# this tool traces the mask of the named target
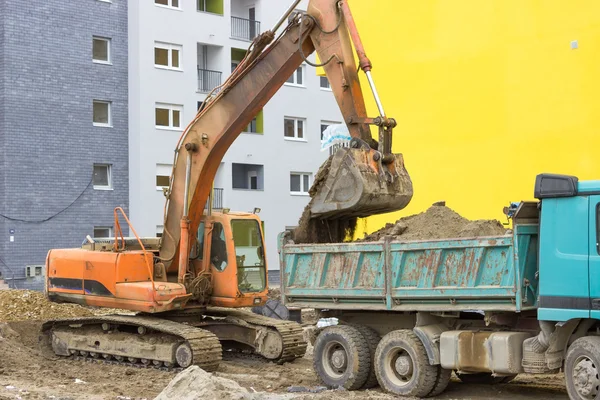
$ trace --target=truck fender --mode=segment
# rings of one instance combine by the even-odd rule
[[[413,328],[413,331],[424,345],[428,358],[431,365],[440,365],[440,349],[439,345],[440,341],[440,336],[443,332],[448,330],[447,326],[443,324],[433,324]]]

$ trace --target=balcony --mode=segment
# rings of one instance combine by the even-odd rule
[[[204,93],[209,93],[218,86],[221,85],[222,73],[221,71],[217,71],[205,69],[198,67],[198,91]]]
[[[213,210],[219,210],[223,209],[223,188],[213,188]],[[208,210],[208,206],[210,201],[210,199],[206,202],[205,206],[205,210]]]
[[[238,39],[248,41],[252,41],[260,32],[260,21],[253,20],[234,16],[231,16],[231,38]]]

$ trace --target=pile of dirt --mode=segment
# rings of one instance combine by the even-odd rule
[[[294,230],[292,238],[296,244],[305,243],[330,243],[343,242],[345,238],[353,236],[357,222],[357,218],[323,219],[313,218],[310,211],[315,196],[324,184],[328,176],[333,156],[332,154],[322,165],[315,176],[314,181],[309,191],[311,199],[305,208],[299,220],[298,227]]]
[[[463,217],[453,210],[446,206],[444,202],[440,202],[433,205],[424,212],[417,214],[401,218],[395,222],[386,224],[383,228],[368,235],[356,242],[370,242],[382,240],[386,236],[392,236],[394,240],[423,240],[478,237],[505,235],[507,231],[499,220],[476,220],[472,221]]]
[[[74,304],[58,303],[50,302],[42,292],[27,290],[9,289],[0,291],[0,321],[8,322],[13,321],[44,320],[75,317],[84,317],[103,314],[122,313],[124,310],[107,309],[94,309]]]

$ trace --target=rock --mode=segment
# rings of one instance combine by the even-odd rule
[[[242,387],[236,382],[229,379],[218,377],[201,369],[197,366],[191,366],[181,372],[173,378],[169,384],[154,400],[170,400],[174,399],[183,400],[194,400],[198,399],[209,400],[220,400],[229,399],[234,400],[257,399],[254,394],[250,393],[247,389]]]
[[[391,234],[395,236],[401,235],[408,227],[409,226],[405,223],[401,221],[398,221],[394,226],[391,231]]]

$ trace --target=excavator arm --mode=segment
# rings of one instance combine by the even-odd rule
[[[333,158],[327,176],[319,182],[319,190],[311,201],[311,218],[361,217],[375,213],[404,209],[412,197],[412,185],[400,154],[391,154],[391,133],[396,121],[386,117],[375,92],[381,116],[368,119],[352,45],[357,49],[360,66],[367,74],[371,85],[370,64],[364,53],[346,0],[311,0],[306,13],[296,14],[291,12],[298,1],[292,6],[272,31],[265,32],[255,39],[245,57],[225,83],[215,91],[185,130],[176,148],[173,170],[165,207],[164,228],[160,250],[160,259],[169,273],[177,272],[181,284],[187,271],[189,250],[211,191],[214,178],[221,161],[231,144],[286,81],[303,62],[314,65],[306,58],[316,51],[322,63],[352,139],[349,149],[340,149]],[[371,137],[370,125],[378,126],[380,134],[377,142]],[[287,19],[289,25],[275,38],[276,29]]]

